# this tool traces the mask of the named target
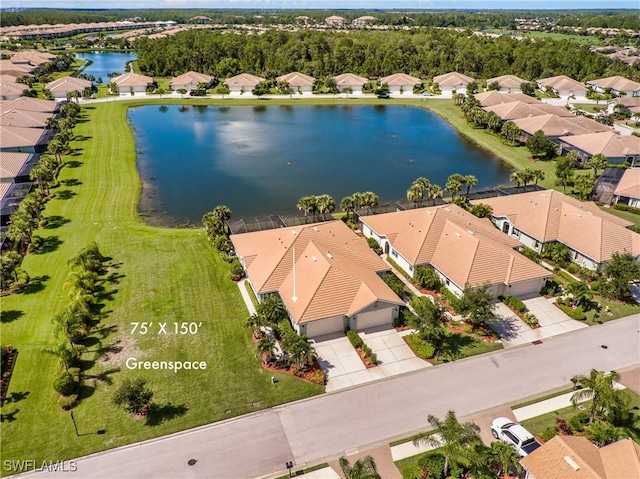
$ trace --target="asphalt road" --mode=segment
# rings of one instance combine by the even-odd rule
[[[592,368],[608,371],[640,365],[640,314],[601,325],[583,329],[547,340],[543,344],[524,346],[417,371],[360,387],[320,396],[219,423],[77,459],[76,473],[39,473],[36,477],[121,478],[213,478],[230,479],[259,477],[283,470],[286,461],[293,460],[297,465],[315,463],[350,452],[411,435],[424,428],[428,413],[442,417],[451,408],[461,417],[506,404],[511,404],[567,385],[575,374],[586,374]],[[196,459],[195,465],[188,465],[189,459]]]

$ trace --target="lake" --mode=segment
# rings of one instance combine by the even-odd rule
[[[95,79],[101,78],[106,85],[109,82],[108,73],[115,72],[122,74],[125,72],[125,64],[129,61],[136,60],[138,55],[134,52],[92,52],[88,53],[78,53],[77,57],[83,60],[91,60],[93,63],[83,70],[82,73],[94,76]]]
[[[478,179],[478,188],[508,183],[511,170],[508,165],[459,135],[445,120],[422,108],[406,106],[235,106],[231,107],[155,106],[130,108],[128,118],[136,139],[137,163],[144,184],[140,208],[150,222],[156,224],[200,223],[203,214],[221,203],[229,206],[235,218],[258,215],[296,213],[296,202],[301,196],[326,193],[334,197],[338,206],[342,198],[357,191],[372,191],[379,195],[381,202],[405,199],[407,190],[415,178],[423,176],[444,187],[447,177],[454,173],[475,175]]]

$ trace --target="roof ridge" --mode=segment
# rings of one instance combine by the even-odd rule
[[[567,449],[575,456],[581,459],[586,469],[593,473],[594,476],[601,479],[606,479],[605,475],[604,477],[591,467],[590,463],[577,453],[578,452],[574,449],[564,440],[565,436],[555,436],[559,437],[566,449]],[[589,444],[597,449],[597,456],[601,466],[606,475],[606,471],[600,453],[599,449],[598,447],[590,443]],[[565,437],[570,437],[569,435]]]

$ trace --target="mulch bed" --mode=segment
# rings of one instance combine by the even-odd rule
[[[480,328],[475,328],[487,332],[487,336],[482,336],[474,332],[465,332],[464,329],[470,326],[468,324],[462,323],[458,325],[454,325],[450,323],[447,323],[447,328],[451,331],[458,334],[470,336],[476,339],[484,342],[493,343],[499,341],[499,339],[492,336],[493,330],[488,330],[484,327]]]
[[[360,348],[355,348],[356,351],[361,360],[367,369],[377,367],[377,364],[373,363],[366,355],[364,351]]]

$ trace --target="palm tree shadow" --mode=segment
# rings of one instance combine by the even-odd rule
[[[46,286],[45,283],[51,278],[47,275],[41,275],[43,276],[38,276],[31,279],[27,287],[21,290],[18,294],[25,294],[23,295],[33,294],[43,290]]]
[[[0,321],[2,324],[7,323],[14,321],[18,319],[25,314],[23,313],[25,312],[18,310],[3,310],[1,311],[0,312]]]
[[[184,404],[178,405],[174,405],[170,402],[165,405],[152,404],[148,416],[147,415],[145,425],[153,427],[165,422],[185,415],[189,409]]]

